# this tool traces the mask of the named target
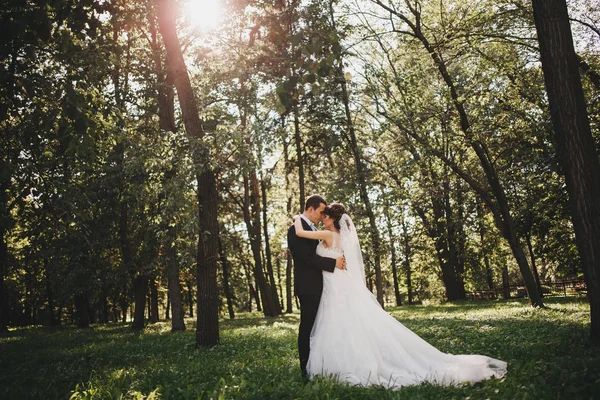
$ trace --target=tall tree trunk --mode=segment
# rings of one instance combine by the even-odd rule
[[[574,49],[566,2],[565,0],[533,0],[533,11],[540,48],[541,58],[553,126],[557,140],[557,150],[565,175],[577,245],[583,266],[591,314],[591,339],[600,342],[600,165],[586,110],[586,104],[578,70],[578,61]]]
[[[260,286],[257,284],[255,276],[254,281],[251,283],[250,288],[250,292],[256,303],[258,312],[262,312],[263,310],[261,298],[260,293]]]
[[[76,312],[75,320],[77,327],[82,328],[88,328],[90,323],[89,308],[89,300],[87,295],[83,293],[74,295],[74,300]]]
[[[235,315],[233,307],[233,297],[230,286],[229,281],[229,270],[227,261],[227,257],[223,247],[221,238],[219,236],[219,251],[220,257],[223,273],[223,287],[226,298],[228,311],[230,319],[234,319]]]
[[[392,223],[388,204],[386,204],[384,211],[387,225],[388,235],[390,239],[391,266],[392,270],[393,280],[394,289],[395,301],[396,306],[401,306],[402,304],[399,288],[400,283],[398,278],[398,274],[397,259],[393,229],[392,228]]]
[[[506,265],[504,265],[502,271],[502,284],[503,290],[502,295],[503,293],[503,299],[509,299],[510,297],[510,285],[509,278],[508,269]]]
[[[464,204],[464,194],[462,185],[457,181],[456,200],[457,215],[455,221],[454,237],[456,242],[456,259],[455,268],[459,293],[459,299],[466,299],[466,294],[464,280],[464,276],[466,261],[466,235],[464,227],[465,227]]]
[[[152,304],[150,289],[150,281],[148,278],[148,282],[146,296],[147,315],[146,319],[149,321],[150,321],[152,317],[151,302]]]
[[[127,311],[129,307],[128,295],[129,293],[128,286],[129,285],[125,284],[121,295],[121,300],[120,305],[123,313],[122,316],[122,321],[123,323],[127,322]]]
[[[277,257],[276,260],[276,265],[277,275],[278,285],[277,285],[279,300],[279,305],[280,311],[282,311],[284,307],[283,300],[283,291],[281,281],[282,283],[281,272],[281,261],[279,257]]]
[[[9,214],[7,210],[8,204],[8,198],[7,188],[4,183],[4,177],[0,177],[0,243],[0,333],[7,332],[8,330],[9,319],[8,296],[6,295],[5,282],[5,278],[8,268],[8,248],[6,240],[8,229],[8,222]],[[2,171],[7,171],[4,167],[2,164]],[[6,173],[2,172],[0,174],[4,175]]]
[[[217,216],[218,210],[218,196],[215,175],[212,170],[207,169],[200,174],[198,181],[201,190],[198,190],[199,217],[200,225],[198,247],[197,285],[197,317],[196,346],[211,347],[219,343],[219,302],[217,278],[218,254],[218,238],[219,232]]]
[[[151,310],[150,319],[150,323],[155,323],[159,322],[159,304],[158,287],[155,279],[153,277],[150,281],[150,312]]]
[[[104,323],[108,323],[109,321],[109,310],[107,297],[105,293],[103,293],[101,297],[101,322]]]
[[[265,239],[265,254],[267,271],[269,278],[270,287],[272,292],[272,299],[276,306],[276,314],[279,315],[282,313],[282,308],[280,304],[279,297],[277,290],[277,286],[274,277],[274,271],[272,263],[272,257],[269,239],[267,209],[267,199],[266,184],[262,176],[260,181],[262,205],[262,219],[263,235]]]
[[[151,34],[152,50],[158,84],[157,94],[158,102],[159,126],[162,131],[177,132],[175,117],[175,99],[174,88],[175,74],[168,70],[168,65],[163,59],[163,54],[156,30],[156,20],[153,13],[149,13],[149,25]],[[185,330],[183,299],[182,289],[180,279],[180,271],[176,245],[177,237],[177,227],[167,223],[164,228],[166,235],[166,251],[168,286],[167,319],[170,304],[172,313],[171,326],[171,332]],[[177,158],[174,154],[171,168],[165,174],[162,187],[166,187],[169,181],[177,178]],[[166,196],[172,197],[180,194],[167,191]]]
[[[292,278],[293,262],[291,252],[287,248],[285,252],[286,258],[286,313],[293,313],[293,308]],[[285,188],[288,195],[286,206],[287,215],[292,217],[292,198],[290,189],[289,172],[292,168],[290,164],[288,150],[288,143],[284,139],[284,150],[285,172]]]
[[[405,260],[403,264],[404,270],[406,277],[406,281],[408,302],[409,306],[414,304],[413,296],[412,277],[411,260],[412,254],[412,250],[410,242],[410,236],[409,234],[405,216],[402,213],[402,218],[401,223],[403,230],[402,234],[403,240],[403,251]]]
[[[169,285],[170,281],[168,283],[167,297],[166,301],[165,314],[165,320],[169,320],[171,319],[170,314],[170,308],[171,304],[170,293]]]
[[[145,316],[146,298],[148,286],[148,279],[144,274],[139,274],[134,277],[133,281],[134,291],[135,307],[133,323],[132,324],[132,328],[138,330],[142,330],[145,325]]]
[[[176,2],[165,0],[155,0],[160,29],[168,56],[169,70],[174,74],[175,84],[187,135],[192,139],[197,140],[197,149],[192,150],[192,157],[197,167],[196,175],[198,184],[199,232],[197,259],[197,313],[196,346],[209,347],[215,346],[219,342],[218,297],[217,271],[218,257],[218,225],[217,214],[218,196],[215,173],[211,168],[209,150],[199,141],[205,136],[199,116],[199,112],[188,75],[176,30]]]
[[[119,187],[119,247],[121,255],[121,267],[125,274],[134,275],[133,264],[133,248],[129,234],[130,229],[129,212],[129,205],[127,201],[127,180],[125,174],[125,141],[123,137],[119,137],[115,148],[116,158],[119,168],[119,177],[118,181]],[[126,132],[124,119],[120,117],[125,112],[125,97],[122,93],[122,87],[128,87],[128,68],[125,68],[125,73],[122,80],[121,62],[121,58],[116,56],[114,68],[111,77],[114,90],[114,99],[116,107],[119,112],[118,128],[120,132]],[[118,7],[113,7],[112,12],[113,43],[118,43],[121,30],[121,23],[119,17],[120,11]],[[123,322],[125,322],[127,313],[128,304],[127,300],[128,294],[128,289],[126,283],[123,294]],[[128,38],[128,48],[130,42]]]
[[[264,315],[268,317],[273,317],[278,315],[278,307],[273,296],[273,291],[264,274],[261,255],[261,230],[260,205],[259,186],[255,171],[253,169],[250,173],[244,176],[244,193],[243,210],[244,220],[248,231],[251,249],[254,261],[254,275],[257,285],[257,290],[259,291]]]
[[[304,212],[305,200],[305,183],[304,162],[302,150],[302,145],[300,127],[298,106],[294,104],[294,110],[293,108],[294,116],[294,136],[296,153],[297,157],[298,179],[299,200],[300,204],[300,213]]]
[[[528,230],[525,234],[526,243],[528,248],[529,253],[533,272],[536,283],[541,296],[543,297],[543,293],[539,276],[536,264],[536,259],[531,240],[531,232]]]
[[[495,291],[495,287],[493,277],[494,276],[490,264],[488,251],[486,243],[486,234],[487,232],[484,220],[484,215],[483,208],[478,201],[476,207],[477,216],[479,224],[479,231],[481,246],[481,252],[483,255],[486,277],[487,284],[489,290]]]
[[[288,248],[286,251],[286,313],[292,313],[293,311],[292,306],[293,302],[292,276],[293,266],[293,262],[291,253]]]
[[[441,236],[445,242],[443,246],[447,251],[444,255],[445,267],[448,271],[448,274],[450,289],[448,293],[448,301],[461,300],[461,285],[462,281],[459,275],[459,250],[457,244],[457,226],[458,222],[450,200],[450,176],[448,173],[443,180],[443,205],[445,220],[445,224],[442,224],[441,230],[445,233]],[[464,294],[464,286],[462,291]]]
[[[180,280],[179,259],[177,253],[177,248],[175,243],[176,235],[176,228],[172,226],[167,228],[167,242],[166,246],[167,270],[169,301],[171,308],[171,332],[187,330],[186,329],[184,318],[184,313],[182,287]]]
[[[192,318],[194,317],[194,305],[193,288],[193,284],[190,280],[187,283],[187,294],[189,310],[189,317]]]

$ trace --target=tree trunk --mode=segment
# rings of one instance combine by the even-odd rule
[[[127,322],[127,311],[129,307],[128,295],[129,291],[127,286],[129,285],[125,284],[122,292],[122,296],[121,301],[120,303],[123,314],[122,315],[122,321],[123,323]]]
[[[146,294],[146,301],[147,311],[147,315],[146,319],[150,321],[152,317],[151,302],[150,285],[148,285],[148,290]]]
[[[133,247],[130,240],[129,233],[129,205],[127,201],[127,181],[125,175],[125,141],[119,137],[115,150],[118,166],[119,164],[119,178],[118,182],[119,186],[119,247],[121,254],[121,267],[125,274],[133,275]],[[111,78],[114,90],[114,100],[119,113],[124,113],[125,104],[121,89],[121,59],[117,56]],[[112,16],[113,40],[116,44],[119,38],[121,27],[118,16],[118,9],[114,7]],[[127,309],[129,305],[127,301],[128,289],[126,283],[123,294],[123,322],[126,322]],[[122,132],[125,132],[123,120],[119,118],[118,125]],[[128,81],[128,74],[124,75],[124,86],[126,86]]]
[[[223,287],[226,298],[228,311],[230,319],[234,319],[235,315],[233,307],[233,297],[230,286],[229,281],[229,270],[227,261],[227,257],[223,247],[221,238],[219,238],[219,251],[220,257],[223,273]]]
[[[459,294],[459,299],[466,299],[466,294],[464,280],[464,276],[466,260],[466,235],[464,227],[465,220],[464,211],[464,195],[462,185],[457,181],[456,200],[457,215],[454,221],[454,237],[456,244],[456,256],[455,269]]]
[[[174,87],[175,75],[167,66],[163,68],[163,52],[158,40],[156,29],[156,18],[150,18],[149,23],[151,34],[153,55],[158,84],[157,94],[159,119],[159,126],[162,131],[176,132]],[[176,245],[177,235],[177,228],[167,223],[164,229],[166,234],[166,251],[168,286],[168,295],[166,316],[169,320],[169,305],[172,313],[171,326],[171,332],[185,330],[183,299],[182,289],[180,281],[180,271]],[[165,173],[163,187],[165,187],[169,180],[177,178],[176,156],[173,156],[173,164],[170,170]],[[178,194],[167,192],[166,196],[174,196]]]
[[[74,296],[74,301],[75,305],[76,313],[75,321],[78,328],[87,328],[90,326],[89,305],[89,300],[87,295],[83,294],[78,294]]]
[[[218,229],[217,212],[218,196],[215,173],[210,166],[210,157],[209,150],[200,141],[204,136],[203,128],[199,117],[199,113],[176,31],[176,3],[168,0],[155,0],[160,29],[168,56],[169,70],[173,73],[178,97],[187,134],[190,138],[198,140],[197,149],[192,150],[192,156],[197,168],[196,174],[198,186],[199,232],[197,259],[197,313],[196,346],[211,347],[219,343],[218,296],[217,271],[218,257]]]
[[[134,317],[132,325],[132,329],[140,330],[144,329],[145,323],[145,316],[146,298],[148,286],[148,279],[144,274],[139,274],[135,276],[133,281],[134,291],[134,296],[135,306]]]
[[[484,219],[484,211],[482,205],[477,201],[476,208],[477,216],[479,224],[479,231],[481,246],[481,252],[483,256],[485,268],[486,278],[488,289],[495,291],[495,287],[493,277],[493,272],[490,265],[489,256],[487,246],[485,240],[487,232]]]
[[[250,291],[252,298],[254,298],[255,302],[257,306],[257,310],[258,312],[262,312],[263,310],[260,293],[260,288],[258,284],[256,283],[256,279],[254,279],[254,282],[250,284]]]
[[[300,127],[298,111],[298,106],[295,104],[293,110],[294,114],[294,134],[296,153],[297,157],[298,179],[299,200],[300,204],[300,209],[299,213],[302,213],[304,211],[305,201],[305,183],[304,162],[302,152],[302,147]]]
[[[541,284],[536,264],[536,260],[531,240],[531,234],[528,230],[525,234],[526,243],[528,248],[529,253],[532,267],[532,269],[537,286],[540,293],[540,296],[543,297],[543,293]]]
[[[288,248],[286,251],[286,313],[293,313],[292,304],[292,297],[293,299],[292,290],[293,292],[292,285],[292,280],[293,262],[291,253]]]
[[[394,237],[390,212],[388,204],[387,203],[384,210],[387,224],[388,235],[390,239],[391,266],[392,270],[393,280],[394,289],[395,301],[396,306],[401,306],[402,304],[399,288],[400,283],[398,278],[397,265],[397,258]]]
[[[401,223],[403,228],[402,237],[403,237],[404,253],[404,257],[405,259],[403,264],[404,270],[406,277],[406,281],[408,302],[409,306],[414,304],[413,295],[412,278],[411,261],[412,251],[410,243],[410,237],[404,215],[402,215],[402,219]]]
[[[155,279],[150,279],[150,312],[151,310],[150,321],[151,323],[155,323],[159,322],[159,303],[158,288]]]
[[[277,257],[276,260],[276,265],[277,275],[278,285],[277,285],[279,300],[279,307],[281,313],[284,307],[283,300],[283,290],[281,282],[282,282],[281,273],[281,261],[279,257]]]
[[[509,278],[508,269],[506,265],[505,264],[502,270],[502,273],[503,299],[509,299],[510,297],[510,285]]]
[[[102,294],[101,301],[101,322],[104,323],[108,323],[109,321],[109,310],[107,298],[106,294]]]
[[[263,271],[261,253],[261,231],[260,208],[260,200],[258,194],[258,180],[254,170],[244,176],[244,193],[243,210],[244,220],[248,231],[251,249],[254,261],[254,275],[262,303],[263,312],[266,317],[273,317],[278,315],[278,308],[274,298],[272,289],[266,279]]]
[[[277,286],[274,277],[274,272],[272,262],[271,248],[270,248],[268,228],[267,205],[267,198],[266,185],[263,177],[262,176],[260,181],[262,204],[262,212],[263,222],[262,220],[263,233],[265,240],[265,252],[266,264],[273,301],[276,307],[276,314],[279,315],[282,313],[282,308],[280,304],[279,297],[277,290]]]
[[[192,318],[194,317],[194,311],[193,313],[194,308],[193,289],[193,283],[189,281],[187,283],[187,292],[189,311],[189,317]]]
[[[293,304],[292,299],[293,295],[292,290],[292,280],[293,262],[291,253],[289,249],[285,249],[286,261],[286,313],[293,313]],[[285,172],[285,185],[286,193],[290,193],[290,184],[288,172],[292,169],[290,164],[288,150],[288,145],[287,141],[284,141],[284,150]],[[286,207],[287,215],[292,217],[292,197],[290,194],[287,199]]]
[[[179,260],[177,254],[177,248],[175,242],[177,236],[175,227],[169,227],[167,230],[167,242],[166,246],[167,270],[169,301],[171,308],[171,332],[187,330],[186,329],[184,318],[183,296],[180,278]]]
[[[574,49],[566,2],[565,0],[533,0],[533,13],[539,40],[542,65],[550,108],[551,117],[557,141],[557,150],[565,175],[577,245],[583,266],[591,314],[591,339],[600,342],[600,165],[587,114],[585,100],[578,70],[578,61]]]
[[[170,308],[171,304],[170,293],[170,289],[168,289],[167,292],[167,298],[165,310],[165,320],[170,320]],[[170,285],[170,280],[168,283],[168,288]]]
[[[3,215],[0,218],[0,292],[0,333],[8,332],[9,316],[8,299],[6,294],[5,283],[5,278],[8,267],[8,247],[5,239],[7,231],[4,219],[8,217]],[[0,197],[5,197],[5,190],[1,189],[0,192]],[[0,208],[4,205],[0,204]],[[4,207],[2,211],[4,211]]]
[[[199,187],[198,194],[200,232],[198,244],[197,281],[197,317],[196,346],[211,347],[219,344],[219,302],[217,278],[218,252],[218,239],[219,231],[217,218],[218,198],[215,173],[207,168],[198,178]]]

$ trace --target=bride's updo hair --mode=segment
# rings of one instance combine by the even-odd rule
[[[342,204],[338,203],[333,203],[328,206],[324,209],[324,214],[328,216],[334,220],[333,225],[334,225],[336,229],[340,230],[341,228],[339,223],[342,216],[346,213],[346,209],[345,208]]]

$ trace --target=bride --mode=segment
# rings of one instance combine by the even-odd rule
[[[500,378],[506,374],[507,362],[480,355],[454,355],[441,352],[400,323],[383,309],[366,286],[362,255],[354,224],[341,204],[333,203],[325,209],[323,223],[325,231],[305,231],[298,215],[294,217],[296,234],[301,237],[321,240],[316,253],[323,257],[338,258],[342,253],[346,260],[346,270],[323,274],[323,291],[317,315],[310,339],[310,355],[307,367],[309,376],[330,376],[340,381],[356,385],[381,385],[391,388],[418,384],[424,381],[447,385],[468,382],[472,383],[493,377]]]

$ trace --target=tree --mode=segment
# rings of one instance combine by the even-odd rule
[[[218,197],[215,173],[210,163],[210,157],[208,145],[202,142],[204,132],[182,52],[176,29],[176,11],[175,2],[166,0],[155,0],[160,30],[167,53],[169,69],[173,74],[178,97],[187,134],[192,142],[192,157],[195,161],[196,175],[198,187],[199,231],[197,261],[197,313],[196,346],[211,347],[219,343],[217,266],[218,262],[218,239],[219,235],[217,213]]]
[[[533,11],[540,47],[540,51],[552,121],[558,144],[557,149],[564,171],[570,200],[573,223],[587,287],[591,314],[591,336],[593,340],[600,341],[600,166],[587,114],[585,101],[578,69],[578,60],[574,49],[566,2],[565,0],[551,0],[547,1],[533,0]]]
[[[516,231],[516,227],[506,193],[496,167],[490,155],[490,150],[482,134],[475,131],[466,107],[464,97],[459,94],[460,86],[456,78],[452,73],[445,58],[441,53],[441,48],[430,41],[425,31],[426,27],[423,23],[422,4],[417,2],[404,1],[405,10],[392,7],[378,0],[372,1],[390,14],[390,19],[395,18],[405,25],[407,30],[396,30],[399,34],[407,35],[417,40],[430,57],[448,91],[449,101],[458,117],[458,125],[466,142],[475,154],[479,162],[479,167],[483,173],[484,182],[480,182],[476,179],[454,160],[446,156],[442,151],[431,144],[422,133],[418,134],[413,120],[406,124],[391,116],[384,110],[380,110],[381,115],[390,120],[400,130],[423,146],[433,155],[441,160],[455,173],[468,183],[472,189],[478,193],[484,201],[494,216],[497,227],[509,244],[519,268],[527,289],[531,305],[535,307],[543,307],[543,303]],[[449,125],[442,123],[442,130],[448,132],[452,129]],[[385,53],[389,51],[382,41],[378,41]],[[402,82],[401,77],[397,76],[392,80],[397,83]]]

